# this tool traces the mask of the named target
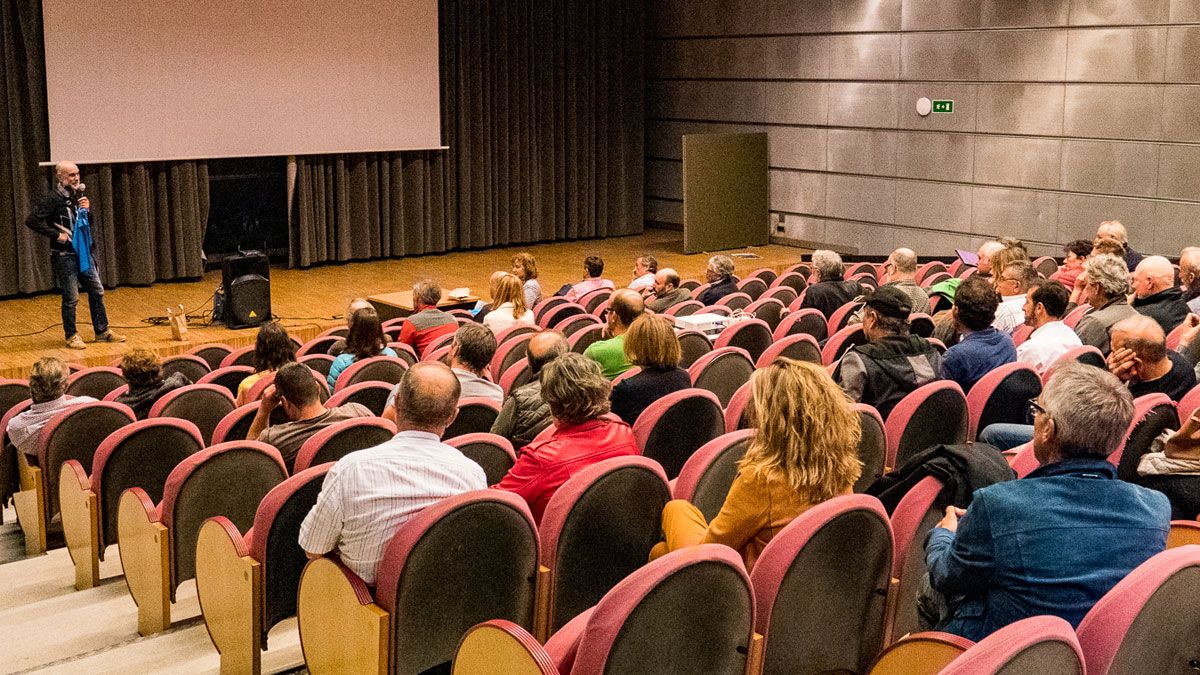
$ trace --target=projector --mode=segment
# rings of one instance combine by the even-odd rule
[[[714,313],[701,313],[685,316],[675,317],[675,326],[682,330],[695,330],[710,335],[719,334],[730,322],[730,317]]]

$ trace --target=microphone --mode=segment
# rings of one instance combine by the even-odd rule
[[[77,198],[84,196],[85,190],[86,190],[86,186],[83,182],[79,182],[74,188],[74,192]]]

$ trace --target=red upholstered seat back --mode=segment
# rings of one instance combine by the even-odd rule
[[[868,341],[861,324],[855,324],[839,330],[828,339],[822,349],[822,362],[826,365],[831,365],[840,359],[844,353],[854,346],[864,344]]]
[[[907,492],[892,513],[891,522],[895,546],[891,576],[899,580],[893,604],[891,639],[897,639],[901,636],[921,629],[917,614],[917,599],[922,578],[928,571],[924,548],[925,537],[942,517],[943,506],[939,500],[944,484],[934,476],[926,476]]]
[[[222,419],[237,407],[233,396],[226,388],[213,384],[193,384],[170,391],[156,401],[149,413],[149,418],[170,417],[188,420],[197,426],[206,443],[210,442],[213,432]]]
[[[1157,393],[1141,396],[1134,400],[1134,413],[1124,441],[1121,447],[1109,456],[1108,461],[1118,467],[1118,478],[1132,482],[1138,479],[1137,468],[1142,456],[1149,451],[1154,440],[1166,430],[1179,428],[1180,424],[1175,404],[1164,394]]]
[[[302,444],[294,460],[294,473],[302,471],[312,466],[337,461],[352,452],[376,446],[388,441],[396,434],[396,426],[391,421],[377,417],[357,417],[338,422],[315,433]]]
[[[467,457],[478,464],[484,469],[489,485],[497,484],[515,464],[516,456],[512,443],[506,438],[492,433],[472,433],[446,439],[446,444],[458,449]]]
[[[1082,675],[1084,671],[1083,655],[1074,631],[1069,623],[1059,617],[1049,616],[1036,616],[1018,621],[1002,628],[971,647],[940,672],[944,675],[998,675],[1004,673],[1053,673],[1065,675]]]
[[[738,463],[744,455],[756,431],[748,429],[743,429],[724,434],[708,442],[689,457],[673,484],[672,499],[685,499],[701,510],[708,522],[715,518],[724,502],[738,470]]]
[[[816,340],[811,334],[800,333],[790,335],[780,338],[776,337],[770,347],[763,352],[756,362],[756,368],[762,368],[772,363],[780,356],[817,364],[822,364],[821,349]]]
[[[219,368],[223,359],[233,351],[232,347],[226,344],[220,343],[207,343],[194,347],[185,353],[197,356],[202,359],[208,364],[210,371]]]
[[[386,355],[381,355],[356,361],[349,366],[339,375],[335,388],[334,393],[361,382],[383,382],[394,384],[398,383],[403,376],[408,367],[408,363],[400,358]]]
[[[253,374],[255,370],[250,366],[239,365],[235,366],[219,367],[198,380],[197,383],[208,384],[206,383],[216,384],[225,388],[230,391],[231,395],[236,396],[241,382],[247,377]]]
[[[998,423],[1027,424],[1028,401],[1038,396],[1042,390],[1040,374],[1026,363],[1014,362],[999,367],[988,373],[973,386],[967,396],[969,416],[968,440],[974,440],[978,433],[992,424]]]
[[[68,378],[66,394],[73,396],[90,396],[101,401],[109,392],[126,383],[120,368],[105,366],[98,366],[81,370],[72,374]]]
[[[688,371],[694,387],[708,390],[716,395],[722,406],[727,405],[737,389],[749,380],[754,370],[754,362],[746,351],[737,347],[717,348],[703,356],[689,367]]]
[[[46,523],[50,521],[59,511],[59,496],[58,483],[62,465],[69,460],[77,460],[85,471],[92,471],[94,454],[111,433],[136,421],[133,411],[126,405],[113,402],[96,402],[76,405],[66,409],[54,416],[42,429],[39,438],[38,464],[42,469],[43,490],[46,496],[45,507]]]
[[[969,419],[966,397],[957,383],[945,380],[938,380],[922,386],[910,393],[895,406],[886,421],[887,436],[889,445],[887,467],[899,468],[912,455],[936,444],[956,444],[965,442],[968,433]]]
[[[164,358],[161,363],[162,377],[169,377],[177,372],[182,373],[193,383],[197,382],[200,378],[209,373],[212,369],[208,362],[199,356],[184,354]]]
[[[362,382],[348,387],[331,396],[325,403],[325,408],[334,408],[352,402],[359,403],[367,407],[377,416],[382,415],[387,400],[393,388],[392,384],[381,382]]]
[[[461,398],[458,404],[458,415],[452,423],[443,434],[443,439],[449,439],[457,436],[474,433],[489,432],[499,414],[501,404],[492,399],[480,397]]]
[[[713,349],[711,340],[701,332],[692,330],[685,330],[677,333],[681,350],[681,358],[680,367],[688,369]]]
[[[255,363],[256,349],[254,345],[251,345],[235,349],[223,358],[220,364],[220,368],[236,365],[240,365],[253,367]]]
[[[490,364],[491,377],[494,381],[498,381],[507,369],[527,355],[529,343],[535,333],[525,326],[515,326],[506,330],[525,329],[525,331],[511,336],[504,342],[499,342],[499,346],[494,354]]]
[[[702,389],[690,388],[671,393],[655,401],[641,413],[633,426],[633,433],[644,457],[657,461],[662,467],[668,478],[674,478],[691,455],[704,444],[724,433],[724,414],[716,394]]]
[[[752,315],[756,318],[765,322],[772,332],[779,324],[786,306],[780,299],[761,297],[745,308],[744,312]]]
[[[751,360],[755,361],[771,346],[773,341],[771,328],[765,321],[758,319],[749,319],[736,322],[723,329],[714,342],[714,348],[719,349],[723,347],[738,347],[746,351]]]

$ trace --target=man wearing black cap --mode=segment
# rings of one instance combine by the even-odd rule
[[[902,398],[913,390],[938,378],[941,362],[940,352],[929,342],[918,336],[910,335],[908,319],[912,309],[912,299],[897,287],[883,286],[866,296],[862,325],[869,344],[855,346],[844,355],[834,375],[836,381],[855,400],[875,407],[885,418]]]

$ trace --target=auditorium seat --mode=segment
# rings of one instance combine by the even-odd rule
[[[1138,482],[1137,468],[1143,455],[1149,451],[1154,440],[1165,431],[1178,429],[1180,425],[1176,406],[1166,394],[1154,393],[1135,398],[1133,417],[1127,431],[1122,446],[1108,457],[1108,461],[1116,466],[1119,479],[1132,482]]]
[[[787,287],[791,289],[798,295],[806,289],[808,285],[806,280],[807,274],[802,274],[795,272],[784,272],[771,284],[771,288],[783,287]]]
[[[209,517],[222,516],[239,528],[251,526],[261,499],[288,476],[278,450],[262,442],[241,440],[215,445],[185,458],[171,471],[162,489],[162,499],[156,504],[143,488],[133,487],[121,494],[118,515],[119,550],[127,586],[138,608],[138,633],[143,636],[162,632],[171,627],[171,605],[175,600],[176,589],[185,581],[195,578],[197,541],[201,526]]]
[[[1077,362],[1107,370],[1107,366],[1105,358],[1098,348],[1088,345],[1084,345],[1069,350],[1048,366],[1043,372],[1041,377],[1043,384],[1048,383],[1056,368],[1060,363]]]
[[[1057,616],[1034,616],[1010,624],[998,630],[971,647],[942,670],[942,675],[1005,675],[1023,673],[1053,673],[1057,675],[1084,675],[1083,655],[1076,634],[1069,623]]]
[[[304,343],[296,352],[296,356],[299,357],[317,354],[328,354],[330,348],[339,341],[344,341],[343,337],[330,335],[326,336],[318,336]]]
[[[712,343],[709,337],[699,331],[691,330],[684,330],[675,333],[680,343],[681,355],[680,368],[688,369],[704,356],[713,350]]]
[[[399,383],[408,367],[407,362],[397,357],[384,355],[355,361],[343,370],[338,377],[333,393],[337,393],[360,382],[385,382],[393,385]]]
[[[883,650],[878,659],[869,671],[869,675],[936,675],[974,644],[968,639],[949,633],[934,631],[925,631],[906,635]]]
[[[914,313],[909,316],[910,333],[927,339],[932,337],[935,327],[935,322],[929,314],[921,313]]]
[[[346,388],[331,396],[325,403],[325,407],[331,409],[352,402],[361,404],[369,409],[377,416],[381,416],[385,408],[388,397],[393,389],[393,385],[383,382],[362,382]]]
[[[1084,617],[1076,631],[1086,663],[1088,675],[1119,675],[1149,673],[1184,673],[1194,671],[1200,661],[1200,605],[1195,600],[1200,584],[1200,546],[1182,546],[1159,553],[1135,569],[1100,599]]]
[[[715,304],[719,306],[727,307],[731,310],[743,310],[753,302],[753,298],[749,295],[743,292],[734,292],[726,295],[719,299]]]
[[[485,471],[488,485],[495,485],[505,476],[515,463],[516,455],[512,444],[507,438],[488,432],[481,432],[462,435],[446,439],[446,444],[458,449],[467,457],[481,466]]]
[[[59,493],[63,527],[68,550],[75,566],[77,590],[97,585],[99,574],[98,562],[105,554],[106,548],[117,541],[117,516],[120,497],[128,487],[141,487],[153,500],[160,500],[167,477],[180,462],[203,449],[205,444],[199,429],[187,420],[172,418],[152,418],[131,423],[109,434],[96,450],[90,474],[78,460],[68,460],[62,467],[59,484]]]
[[[770,268],[759,268],[749,273],[745,278],[756,278],[761,280],[768,286],[778,277],[778,273]]]
[[[702,294],[713,284],[706,282],[695,287],[690,289],[692,297],[698,300]]]
[[[753,636],[754,604],[749,581],[737,553],[726,547],[710,544],[674,552],[650,563],[614,587],[595,606],[564,627],[543,646],[527,631],[510,621],[492,620],[469,629],[455,654],[455,675],[488,675],[500,672],[510,675],[590,675],[651,672],[663,675],[738,675],[755,671],[747,663],[756,656]]]
[[[278,623],[295,615],[298,585],[307,557],[298,542],[301,523],[315,504],[325,476],[332,464],[325,464],[299,472],[271,489],[260,502],[253,516],[252,527],[242,530],[223,515],[208,519],[201,525],[196,548],[196,589],[209,637],[220,655],[221,672],[256,674],[261,673],[261,651],[267,648],[267,633]]]
[[[255,346],[251,345],[235,349],[229,354],[223,358],[220,364],[221,368],[234,365],[255,366]]]
[[[687,500],[699,509],[707,521],[711,521],[716,517],[724,503],[734,479],[738,472],[738,464],[747,450],[755,432],[747,429],[723,434],[703,445],[688,458],[676,479],[671,482],[672,498]]]
[[[652,547],[660,541],[662,509],[671,496],[666,476],[659,464],[645,457],[627,456],[604,460],[582,470],[564,483],[550,499],[539,526],[541,545],[538,588],[538,627],[533,633],[544,639],[596,603],[617,584],[646,563]]]
[[[230,391],[231,395],[236,397],[238,389],[242,381],[254,373],[253,367],[249,366],[237,365],[220,367],[199,379],[196,383],[203,384],[215,384],[225,388]]]
[[[1033,326],[1026,324],[1022,324],[1013,331],[1011,338],[1015,347],[1019,347],[1022,344],[1031,336],[1034,330]]]
[[[713,305],[707,306],[696,312],[699,314],[703,314],[708,313],[728,317],[733,315],[733,309],[726,305],[717,304]]]
[[[752,301],[756,301],[765,293],[768,288],[768,282],[758,277],[748,277],[737,284],[738,291],[747,295]]]
[[[698,280],[694,279],[685,279],[680,282],[679,287],[689,290],[695,298],[697,288],[701,287],[702,283]]]
[[[233,396],[223,387],[213,384],[192,384],[168,392],[158,399],[150,409],[148,418],[176,418],[190,421],[199,429],[206,445],[210,442],[215,428],[225,416],[234,410],[236,406]]]
[[[591,345],[604,339],[604,331],[606,327],[602,322],[598,324],[587,326],[573,333],[568,339],[568,343],[570,351],[581,354]]]
[[[210,445],[215,445],[229,441],[245,440],[260,406],[259,402],[252,402],[236,408],[225,416],[214,429]],[[275,416],[273,410],[272,419],[273,425]]]
[[[778,326],[782,319],[785,308],[785,303],[775,298],[759,298],[745,308],[744,313],[751,314],[755,318],[765,321],[772,332]]]
[[[307,565],[301,578],[297,614],[307,669],[315,673],[419,673],[448,665],[462,636],[474,625],[490,620],[508,620],[525,629],[532,628],[535,605],[535,582],[539,550],[537,529],[523,499],[503,491],[481,490],[450,497],[426,508],[402,525],[385,548],[373,590],[333,557],[320,557]]]
[[[501,346],[508,341],[516,339],[527,334],[536,334],[542,330],[534,324],[524,323],[517,323],[502,330],[494,336],[498,346]]]
[[[543,323],[542,318],[549,311],[560,305],[568,304],[569,302],[564,296],[550,296],[541,300],[531,309],[534,313],[536,323],[544,328],[550,324]]]
[[[957,278],[964,280],[974,275],[978,271],[976,267],[970,266],[965,266],[960,268],[957,274]]]
[[[18,474],[15,451],[8,446],[6,434],[8,413],[13,407],[22,402],[30,399],[29,387],[26,380],[16,379],[0,379],[0,416],[4,417],[0,427],[0,504],[7,503],[9,495],[18,490]],[[3,509],[0,509],[0,524],[4,524]]]
[[[609,300],[613,292],[613,289],[601,288],[589,292],[579,298],[578,304],[584,308],[587,313],[591,314],[598,315],[598,309],[601,305]]]
[[[860,477],[853,488],[856,493],[861,493],[885,473],[885,463],[887,455],[887,436],[884,421],[876,409],[868,404],[854,403],[854,408],[859,417],[861,428],[861,434],[858,450],[858,456],[863,465]]]
[[[758,300],[774,299],[781,302],[785,310],[799,295],[794,290],[786,286],[770,287]]]
[[[703,304],[696,300],[688,300],[672,306],[665,310],[663,314],[674,317],[687,316],[698,313],[705,308]]]
[[[848,277],[846,280],[859,283],[864,292],[870,292],[875,290],[878,286],[878,282],[873,274],[869,272],[864,272]]]
[[[965,263],[960,259],[954,259],[948,267],[946,271],[952,276],[956,277],[959,272],[966,267]]]
[[[1091,307],[1090,305],[1086,303],[1078,306],[1064,317],[1063,321],[1066,326],[1070,328],[1075,329],[1080,320],[1090,311]]]
[[[594,325],[600,325],[603,323],[598,317],[588,314],[577,314],[566,318],[550,328],[550,330],[555,330],[561,333],[566,337],[569,338],[583,328]]]
[[[971,389],[967,396],[969,415],[968,441],[974,441],[978,433],[992,424],[1000,423],[1023,424],[1032,423],[1028,417],[1029,401],[1041,394],[1042,386],[1038,372],[1027,363],[1013,362],[1001,366],[984,375]]]
[[[892,565],[893,537],[888,517],[878,499],[865,495],[845,495],[820,503],[796,517],[770,540],[755,563],[750,575],[755,597],[755,627],[762,640],[762,673],[799,673],[866,672],[884,645],[885,618]]]
[[[547,328],[557,325],[567,317],[582,314],[588,314],[585,308],[580,305],[573,303],[564,300],[562,303],[557,303],[538,316],[538,325],[543,328]]]
[[[929,275],[919,283],[920,287],[926,290],[940,283],[953,278],[953,276],[946,272],[936,272]]]
[[[775,338],[770,347],[763,352],[756,362],[756,368],[763,368],[772,363],[779,357],[784,357],[821,365],[821,349],[814,337],[807,334],[801,333],[791,335],[781,338]]]
[[[401,360],[405,361],[410,366],[415,365],[420,359],[413,346],[405,343],[388,344]]]
[[[893,580],[889,637],[886,642],[890,644],[906,634],[916,632],[921,628],[917,612],[917,599],[923,578],[928,572],[925,551],[925,541],[928,534],[944,515],[944,504],[939,500],[944,484],[934,476],[926,476],[905,494],[891,515],[891,523],[895,545],[891,576]]]
[[[722,347],[705,354],[688,368],[693,387],[704,389],[715,393],[722,406],[727,405],[738,388],[749,380],[754,370],[754,362],[745,350],[737,347]]]
[[[427,362],[432,362],[439,361],[449,366],[449,353],[451,349],[451,345],[447,344],[431,350],[427,350],[423,355],[421,360]]]
[[[317,374],[319,375],[321,380],[325,381],[335,358],[327,354],[307,354],[309,355],[298,356],[297,361],[307,366]],[[328,388],[326,383],[326,389]]]
[[[1048,278],[1059,270],[1059,266],[1055,259],[1049,256],[1042,256],[1035,259],[1032,264],[1036,271],[1044,278]]]
[[[806,308],[789,312],[775,329],[772,335],[778,340],[790,335],[803,334],[812,335],[817,342],[824,341],[828,335],[828,322],[818,309]]]
[[[70,375],[67,382],[66,394],[72,396],[89,396],[101,401],[107,393],[126,383],[120,368],[108,366],[96,366],[81,370]]]
[[[773,340],[771,327],[764,321],[756,318],[740,320],[724,328],[713,343],[714,349],[719,349],[725,347],[737,347],[745,350],[752,361],[756,361],[771,345]]]
[[[213,370],[204,359],[197,356],[183,354],[164,358],[161,363],[162,377],[167,378],[177,372],[183,373],[190,382],[194,383]]]
[[[501,405],[493,399],[481,397],[469,397],[458,400],[458,415],[443,434],[443,440],[466,434],[489,432],[499,414]]]
[[[1181,340],[1183,333],[1190,329],[1190,328],[1185,321],[1168,333],[1166,337],[1166,345],[1167,349],[1173,350],[1177,349]]]
[[[1175,520],[1171,521],[1171,528],[1168,535],[1167,546],[1168,549],[1189,545],[1196,545],[1200,544],[1200,522],[1194,519],[1189,520]]]
[[[1013,453],[1009,461],[1010,466],[1016,474],[1018,478],[1023,478],[1030,473],[1038,468],[1040,464],[1034,452],[1032,443],[1027,443],[1013,449]]]
[[[439,336],[432,340],[424,349],[421,354],[421,360],[437,360],[432,355],[442,349],[449,349],[454,340],[455,334],[454,332]]]
[[[724,428],[726,433],[749,428],[750,424],[748,412],[752,402],[752,383],[748,380],[736,390],[724,410]]]
[[[47,531],[50,524],[60,512],[59,493],[57,481],[64,464],[72,459],[90,472],[96,451],[111,433],[136,421],[133,411],[123,404],[111,402],[98,402],[77,405],[65,409],[52,417],[43,428],[38,437],[36,466],[31,466],[24,454],[15,449],[21,489],[13,495],[14,506],[24,537],[26,555],[43,554],[47,549]]]
[[[233,351],[232,347],[223,343],[205,343],[192,348],[184,353],[197,356],[206,361],[211,371],[221,367],[222,360]]]
[[[516,389],[537,379],[537,375],[534,374],[527,358],[522,358],[507,369],[501,377],[498,383],[501,387],[504,396],[507,397]]]
[[[848,264],[845,266],[844,276],[848,278],[862,274],[868,274],[873,281],[876,277],[877,271],[875,265],[869,262],[857,262]]]
[[[886,464],[889,468],[900,468],[914,454],[937,444],[960,444],[966,441],[969,425],[967,400],[958,384],[947,380],[938,380],[922,386],[906,395],[895,407],[886,419],[886,428],[888,443],[888,456]]]
[[[294,460],[294,467],[289,473],[298,473],[310,467],[330,462],[336,462],[352,452],[376,446],[391,440],[396,434],[396,425],[391,421],[377,417],[358,417],[340,421],[322,429],[311,436],[301,445]]]
[[[513,336],[504,342],[498,342],[498,347],[491,360],[489,369],[492,381],[498,381],[505,371],[518,361],[526,357],[530,341],[536,333],[528,331]],[[519,325],[513,328],[524,328]]]
[[[861,324],[854,324],[841,329],[829,337],[822,349],[822,362],[827,366],[836,363],[852,346],[866,344],[868,340]]]
[[[920,285],[929,276],[937,273],[948,272],[948,269],[944,262],[934,260],[921,264],[916,271],[915,276],[915,281]]]
[[[676,477],[689,457],[700,447],[724,433],[724,417],[722,408],[716,395],[704,389],[691,388],[669,393],[650,404],[639,416],[632,427],[634,436],[644,456],[659,463],[669,479]]]
[[[840,331],[848,326],[853,313],[862,307],[864,303],[852,301],[844,304],[833,311],[828,318],[827,325],[827,330],[830,335],[835,335]]]

